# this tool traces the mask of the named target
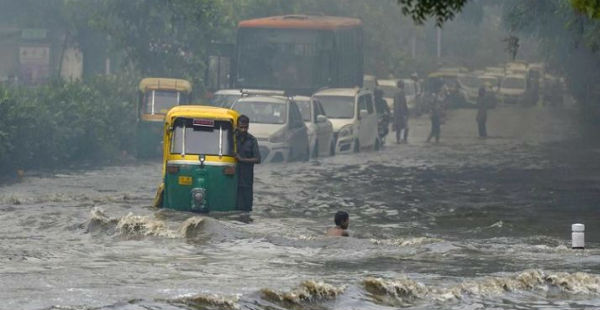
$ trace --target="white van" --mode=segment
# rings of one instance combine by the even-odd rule
[[[356,88],[339,88],[335,89],[326,89],[319,91],[312,96],[321,103],[326,115],[333,124],[334,136],[336,144],[335,152],[339,153],[358,152],[362,149],[371,148],[378,150],[381,145],[378,135],[378,124],[377,113],[375,109],[373,93],[371,90]]]

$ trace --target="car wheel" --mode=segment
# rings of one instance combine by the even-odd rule
[[[360,148],[359,141],[360,140],[356,139],[354,145],[354,151],[355,153],[359,153],[360,152]]]

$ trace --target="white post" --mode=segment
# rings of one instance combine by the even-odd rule
[[[580,224],[579,223],[575,224],[572,224],[572,249],[583,249],[585,248],[584,239],[584,234],[585,228],[584,224]]]

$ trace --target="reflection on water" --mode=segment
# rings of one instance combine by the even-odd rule
[[[490,112],[489,130],[493,137],[484,141],[475,138],[474,110],[452,111],[442,130],[442,143],[435,145],[422,142],[430,130],[427,118],[412,120],[409,145],[389,144],[383,151],[331,157],[304,163],[256,166],[254,223],[244,224],[235,213],[205,215],[154,209],[150,206],[160,175],[160,162],[145,162],[90,171],[69,171],[47,176],[26,176],[21,183],[0,186],[0,291],[1,309],[387,309],[391,308],[430,309],[600,308],[599,249],[600,231],[592,224],[600,219],[596,208],[600,187],[598,147],[583,142],[576,134],[580,128],[567,111],[500,107]],[[350,212],[350,238],[325,237],[324,232],[333,225],[333,214],[340,209]],[[586,251],[569,249],[571,223],[586,222]],[[506,127],[507,118],[515,123]],[[534,116],[535,123],[525,121]]]

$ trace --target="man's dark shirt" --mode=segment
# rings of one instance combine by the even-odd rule
[[[248,133],[245,135],[238,135],[236,140],[237,146],[237,151],[240,157],[245,158],[258,158],[259,163],[261,161],[258,143],[255,137]],[[238,162],[237,164],[238,186],[245,187],[252,187],[254,177],[253,173],[254,163]]]

